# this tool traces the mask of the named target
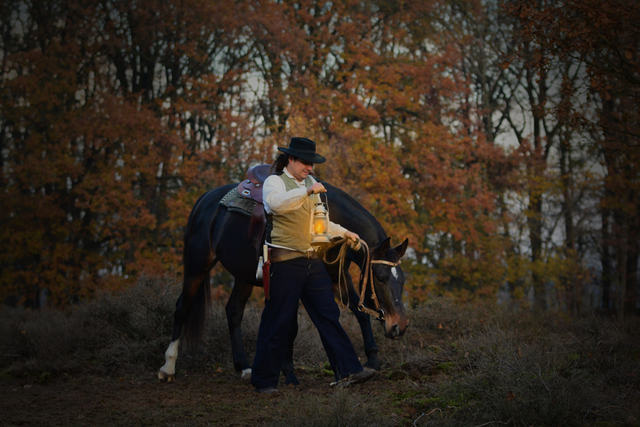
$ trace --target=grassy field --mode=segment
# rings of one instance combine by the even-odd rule
[[[374,325],[383,367],[376,380],[344,390],[333,390],[328,386],[332,378],[318,335],[302,309],[294,356],[301,386],[282,388],[282,394],[267,397],[258,395],[233,370],[223,301],[214,301],[203,346],[198,352],[180,352],[176,383],[159,383],[156,376],[170,340],[174,304],[181,288],[174,280],[142,278],[134,288],[116,295],[101,295],[96,300],[62,311],[50,309],[35,311],[3,307],[0,312],[0,425],[100,425],[348,426],[640,426],[640,319],[634,318],[622,322],[594,315],[577,319],[554,313],[536,314],[527,309],[490,305],[458,305],[449,300],[435,299],[407,311],[412,323],[403,339],[394,342],[383,337],[380,326]],[[247,308],[243,325],[247,354],[253,357],[261,307],[256,302]],[[342,320],[359,354],[365,355],[354,317],[345,311]]]

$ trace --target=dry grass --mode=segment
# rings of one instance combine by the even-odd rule
[[[264,423],[264,427],[290,427],[294,426],[317,427],[333,427],[338,426],[361,427],[378,427],[394,425],[391,420],[385,418],[379,411],[380,401],[372,398],[364,397],[345,390],[339,390],[332,394],[323,397],[299,395],[285,397],[280,406],[281,418]]]
[[[526,310],[487,305],[460,306],[449,300],[437,299],[410,310],[411,326],[402,340],[392,341],[383,338],[380,326],[374,325],[383,365],[381,384],[397,391],[372,395],[337,393],[320,398],[292,394],[280,403],[283,416],[264,425],[392,425],[397,423],[373,409],[388,406],[400,413],[411,413],[412,419],[402,423],[417,426],[500,425],[523,426],[639,426],[640,320],[636,318],[621,322],[599,317],[569,319],[557,313],[536,314]],[[2,377],[22,377],[45,383],[65,374],[118,375],[155,371],[162,365],[164,352],[170,340],[175,302],[181,288],[171,279],[141,278],[136,287],[116,295],[101,295],[97,299],[64,312],[53,310],[34,311],[4,308],[0,312],[0,353],[3,365]],[[195,353],[182,352],[178,361],[178,375],[213,368],[233,369],[223,302],[214,302],[202,349]],[[294,357],[297,366],[320,371],[326,360],[318,335],[304,312],[300,310],[300,327]],[[246,311],[243,326],[247,355],[252,359],[261,309],[260,304],[251,304]],[[358,326],[352,314],[343,313],[342,320],[359,353],[364,354]]]

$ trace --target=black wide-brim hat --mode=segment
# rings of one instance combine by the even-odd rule
[[[278,147],[278,150],[304,160],[316,164],[325,162],[327,160],[322,156],[316,153],[316,146],[315,142],[307,138],[293,137],[291,140],[288,148],[282,147]]]

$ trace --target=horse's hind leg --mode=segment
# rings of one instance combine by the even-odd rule
[[[172,382],[175,377],[175,368],[181,336],[186,322],[188,327],[187,334],[188,341],[193,341],[201,332],[206,314],[206,306],[209,302],[210,297],[209,282],[209,273],[210,269],[205,269],[195,276],[185,277],[182,292],[176,303],[176,309],[174,317],[174,325],[171,343],[165,353],[165,363],[160,369],[158,373],[158,378],[162,381]],[[215,264],[216,260],[211,264]]]
[[[158,373],[158,377],[161,381],[172,382],[175,377],[175,366],[178,355],[178,351],[180,339],[180,334],[176,335],[175,331],[177,326],[174,326],[174,331],[171,343],[165,353],[165,363],[160,369]],[[180,329],[182,326],[180,324]]]
[[[242,282],[236,279],[230,296],[226,306],[226,312],[233,356],[234,367],[237,372],[242,372],[242,379],[250,378],[251,370],[251,366],[248,362],[244,351],[242,334],[241,329],[245,306],[253,290],[253,285]]]

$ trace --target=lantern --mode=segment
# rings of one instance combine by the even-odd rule
[[[319,201],[314,209],[313,214],[313,237],[311,243],[317,253],[324,249],[330,244],[329,225],[329,221],[327,211],[323,203]]]

